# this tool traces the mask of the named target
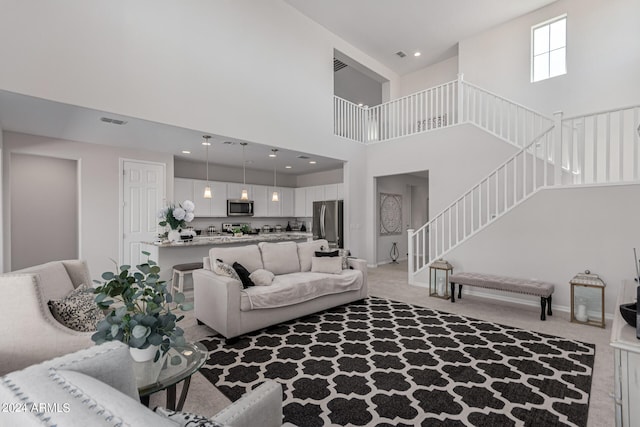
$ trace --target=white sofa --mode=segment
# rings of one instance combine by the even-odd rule
[[[348,267],[337,274],[324,273],[311,271],[314,252],[328,247],[327,240],[316,240],[311,242],[297,243],[293,242],[271,243],[263,242],[259,244],[240,247],[213,247],[204,261],[204,268],[193,272],[195,315],[198,321],[207,325],[226,338],[232,338],[259,329],[368,297],[366,260],[348,258]],[[258,269],[264,269],[274,273],[275,277],[271,285],[250,287],[245,290],[239,280],[216,274],[210,266],[218,259],[230,265],[237,261],[251,273]]]
[[[2,294],[0,301],[0,311],[8,323],[0,332],[0,375],[58,356],[95,345],[91,339],[92,332],[79,332],[68,328],[57,321],[51,313],[47,305],[48,301],[62,298],[81,284],[93,285],[86,263],[80,260],[66,260],[64,261],[55,261],[0,275],[0,290]]]
[[[57,426],[73,427],[98,426],[175,427],[181,424],[154,412],[140,403],[133,368],[133,362],[127,346],[119,342],[110,342],[73,353],[0,377],[0,400],[5,408],[0,414],[0,426]],[[263,427],[278,427],[282,425],[282,389],[279,383],[268,380],[211,418],[215,422],[231,427],[251,427],[258,424]]]

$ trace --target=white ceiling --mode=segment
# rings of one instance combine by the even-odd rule
[[[172,154],[178,157],[204,162],[206,155],[202,132],[80,107],[32,97],[0,90],[0,126],[3,130],[68,140],[150,150]],[[341,168],[343,161],[280,148],[275,159],[268,157],[273,147],[250,142],[245,148],[246,153],[247,169],[273,171],[274,165],[279,173],[298,175]],[[209,157],[209,163],[241,167],[243,162],[240,140],[219,135],[212,135]],[[127,121],[125,125],[109,124],[99,120],[103,117]],[[298,155],[307,155],[310,159],[298,159]],[[191,154],[182,154],[181,150],[190,150]],[[308,164],[309,160],[316,160],[316,165]],[[285,169],[288,164],[292,169]]]
[[[288,4],[367,54],[401,75],[409,73],[457,55],[457,43],[475,34],[528,13],[557,0],[290,0],[285,0]],[[397,51],[404,51],[407,55],[404,59],[395,55]],[[421,57],[412,56],[415,51],[421,51]]]

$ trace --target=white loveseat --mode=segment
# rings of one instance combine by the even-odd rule
[[[311,271],[314,252],[328,247],[327,240],[316,240],[311,242],[297,243],[293,242],[271,243],[263,242],[259,244],[240,247],[215,247],[210,250],[209,257],[204,259],[204,268],[193,272],[195,315],[198,321],[207,325],[226,338],[232,338],[259,329],[368,297],[366,260],[348,258],[348,267],[335,274]],[[271,285],[245,288],[239,280],[216,274],[210,267],[217,259],[227,264],[240,263],[251,273],[260,268],[272,272],[275,276]]]

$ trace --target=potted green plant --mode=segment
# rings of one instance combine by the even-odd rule
[[[153,357],[155,362],[172,347],[185,345],[184,332],[177,324],[184,316],[176,316],[175,311],[187,311],[192,309],[192,304],[186,304],[184,294],[178,292],[173,296],[167,291],[166,282],[159,279],[160,268],[154,261],[150,260],[148,252],[142,252],[147,258],[146,262],[136,266],[137,271],[132,271],[130,265],[122,265],[114,272],[106,272],[101,275],[105,282],[95,281],[100,285],[94,291],[97,295],[95,300],[100,308],[107,311],[106,317],[98,323],[97,330],[92,336],[92,340],[98,344],[108,341],[118,340],[129,345],[135,360],[143,362],[144,356],[138,356],[136,349],[147,350],[149,360]],[[173,364],[179,363],[181,359],[177,356],[172,359]]]

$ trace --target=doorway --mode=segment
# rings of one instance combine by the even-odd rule
[[[142,242],[151,242],[156,239],[158,232],[158,222],[157,213],[162,208],[165,201],[165,164],[121,159],[122,181],[121,191],[122,211],[121,223],[122,231],[122,238],[120,258],[120,265],[140,265],[142,258]]]
[[[56,260],[73,259],[79,258],[79,189],[78,172],[79,162],[74,160],[27,154],[13,153],[10,156],[10,225],[11,229],[10,256],[11,271]]]
[[[377,213],[376,218],[376,264],[385,264],[392,261],[391,251],[395,242],[399,256],[398,261],[407,260],[408,245],[407,230],[411,228],[416,229],[421,227],[428,221],[429,215],[428,205],[429,189],[428,171],[421,171],[411,173],[383,176],[376,178]],[[392,205],[401,224],[392,231],[384,224],[383,215],[390,215],[389,209]]]

